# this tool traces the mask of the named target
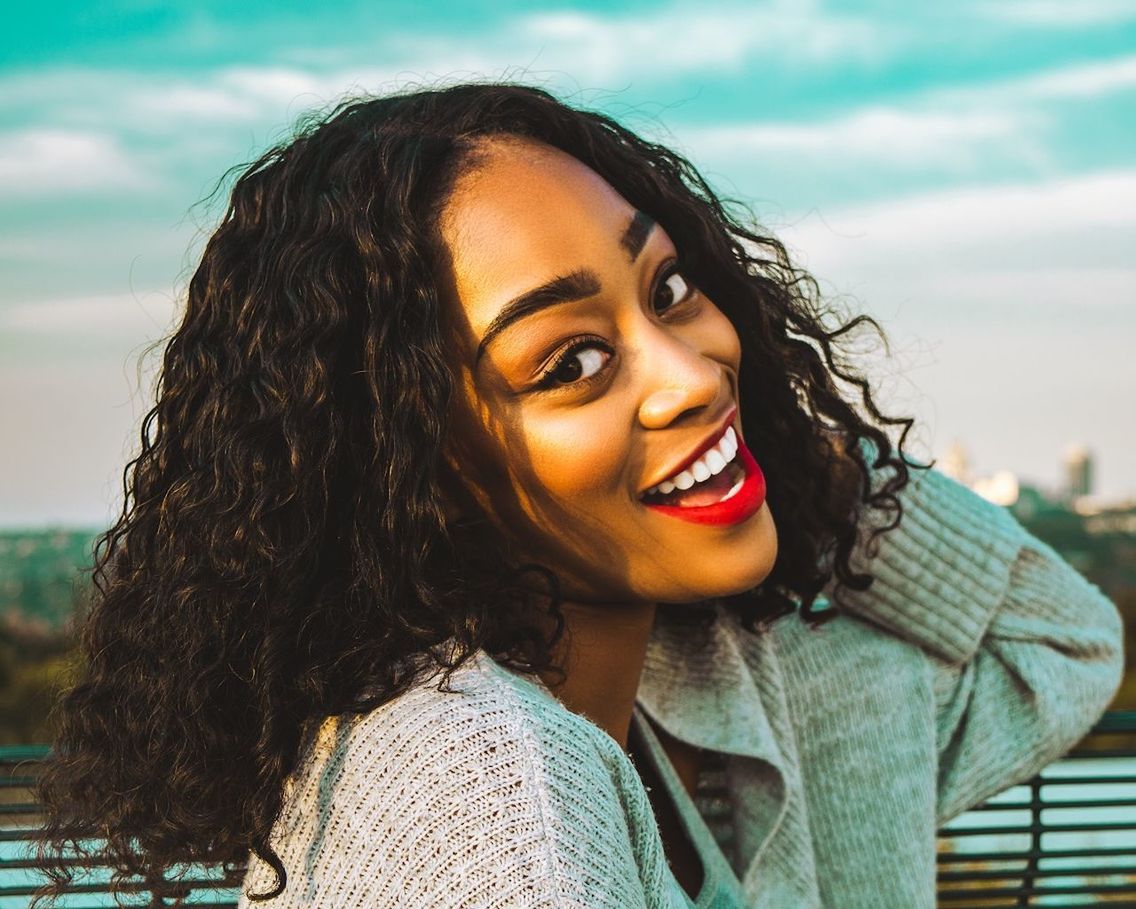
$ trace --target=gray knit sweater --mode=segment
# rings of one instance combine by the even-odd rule
[[[875,559],[857,551],[857,563],[877,577],[869,592],[846,595],[848,611],[815,630],[791,615],[752,635],[721,609],[713,625],[699,631],[658,622],[650,644],[636,709],[675,737],[711,751],[724,766],[734,835],[717,858],[742,906],[913,909],[934,906],[936,830],[944,821],[1032,774],[1067,750],[1101,714],[1115,693],[1122,670],[1122,626],[1115,607],[1044,544],[1030,536],[1004,511],[935,472],[918,472],[903,494],[903,524],[883,537]],[[566,710],[538,681],[513,675],[482,654],[454,675],[450,694],[427,682],[363,718],[330,718],[306,747],[271,839],[289,874],[285,893],[265,907],[678,907],[690,905],[668,869],[649,800],[634,766],[615,742],[588,719]],[[254,858],[244,887],[264,891],[274,877]]]

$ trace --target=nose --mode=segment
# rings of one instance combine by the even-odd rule
[[[712,406],[721,399],[724,384],[723,365],[675,337],[659,332],[653,340],[653,355],[643,357],[650,362],[650,383],[639,409],[639,422],[646,429],[664,428]]]

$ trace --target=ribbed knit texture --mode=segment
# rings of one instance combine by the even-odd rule
[[[719,793],[710,829],[719,831],[746,905],[776,909],[807,907],[929,909],[934,905],[935,831],[945,820],[1034,773],[1077,742],[1113,697],[1122,672],[1121,623],[1115,607],[1046,546],[1031,537],[1006,513],[937,473],[918,473],[903,494],[903,524],[881,538],[875,559],[860,551],[855,561],[878,578],[869,591],[844,595],[847,612],[815,630],[790,615],[751,635],[722,609],[708,628],[678,628],[659,620],[648,649],[637,706],[670,735],[716,754]],[[481,654],[453,677],[454,695],[427,682],[361,719],[329,719],[302,756],[271,839],[289,873],[286,891],[265,907],[659,907],[688,905],[667,867],[649,801],[634,767],[610,737],[554,700],[539,682],[519,678]],[[244,886],[263,892],[274,878],[255,858]],[[702,851],[719,848],[710,837],[702,838]]]
[[[512,675],[482,654],[450,679],[454,694],[422,686],[358,720],[327,720],[289,791],[272,839],[288,870],[288,890],[266,906],[369,907],[662,907],[685,905],[667,884],[669,875],[647,796],[627,756],[600,728],[568,711],[535,684]],[[251,870],[243,889],[263,892],[273,877],[259,862]]]

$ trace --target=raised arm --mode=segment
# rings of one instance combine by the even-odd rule
[[[912,471],[912,483],[901,494],[904,510],[901,527],[880,537],[877,557],[869,559],[861,546],[853,564],[877,578],[869,590],[845,596],[848,610],[918,645],[930,656],[934,668],[939,748],[938,823],[942,822],[1033,774],[1073,746],[1102,714],[1115,694],[1123,671],[1122,624],[1115,606],[1048,546],[1025,531],[1005,509],[990,503],[936,471]]]

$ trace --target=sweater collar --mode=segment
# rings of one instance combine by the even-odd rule
[[[749,635],[748,645],[760,652],[766,648],[765,634],[751,635],[743,630],[725,627],[738,621],[719,607],[715,622],[691,627],[661,620],[655,623],[648,647],[636,702],[669,734],[696,747],[761,760],[781,770],[786,760],[772,728],[768,711],[784,708],[780,674],[770,656],[756,675],[746,661],[738,635]]]
[[[701,748],[730,755],[736,841],[735,871],[748,894],[779,886],[796,896],[774,904],[805,904],[797,898],[815,888],[811,844],[801,819],[803,810],[799,758],[773,635],[769,630],[751,633],[743,629],[736,617],[719,607],[713,625],[692,627],[657,621],[650,640],[636,704],[671,736]],[[780,829],[793,845],[793,879],[782,880],[763,863],[770,843]],[[793,803],[799,804],[796,812],[790,810]]]

